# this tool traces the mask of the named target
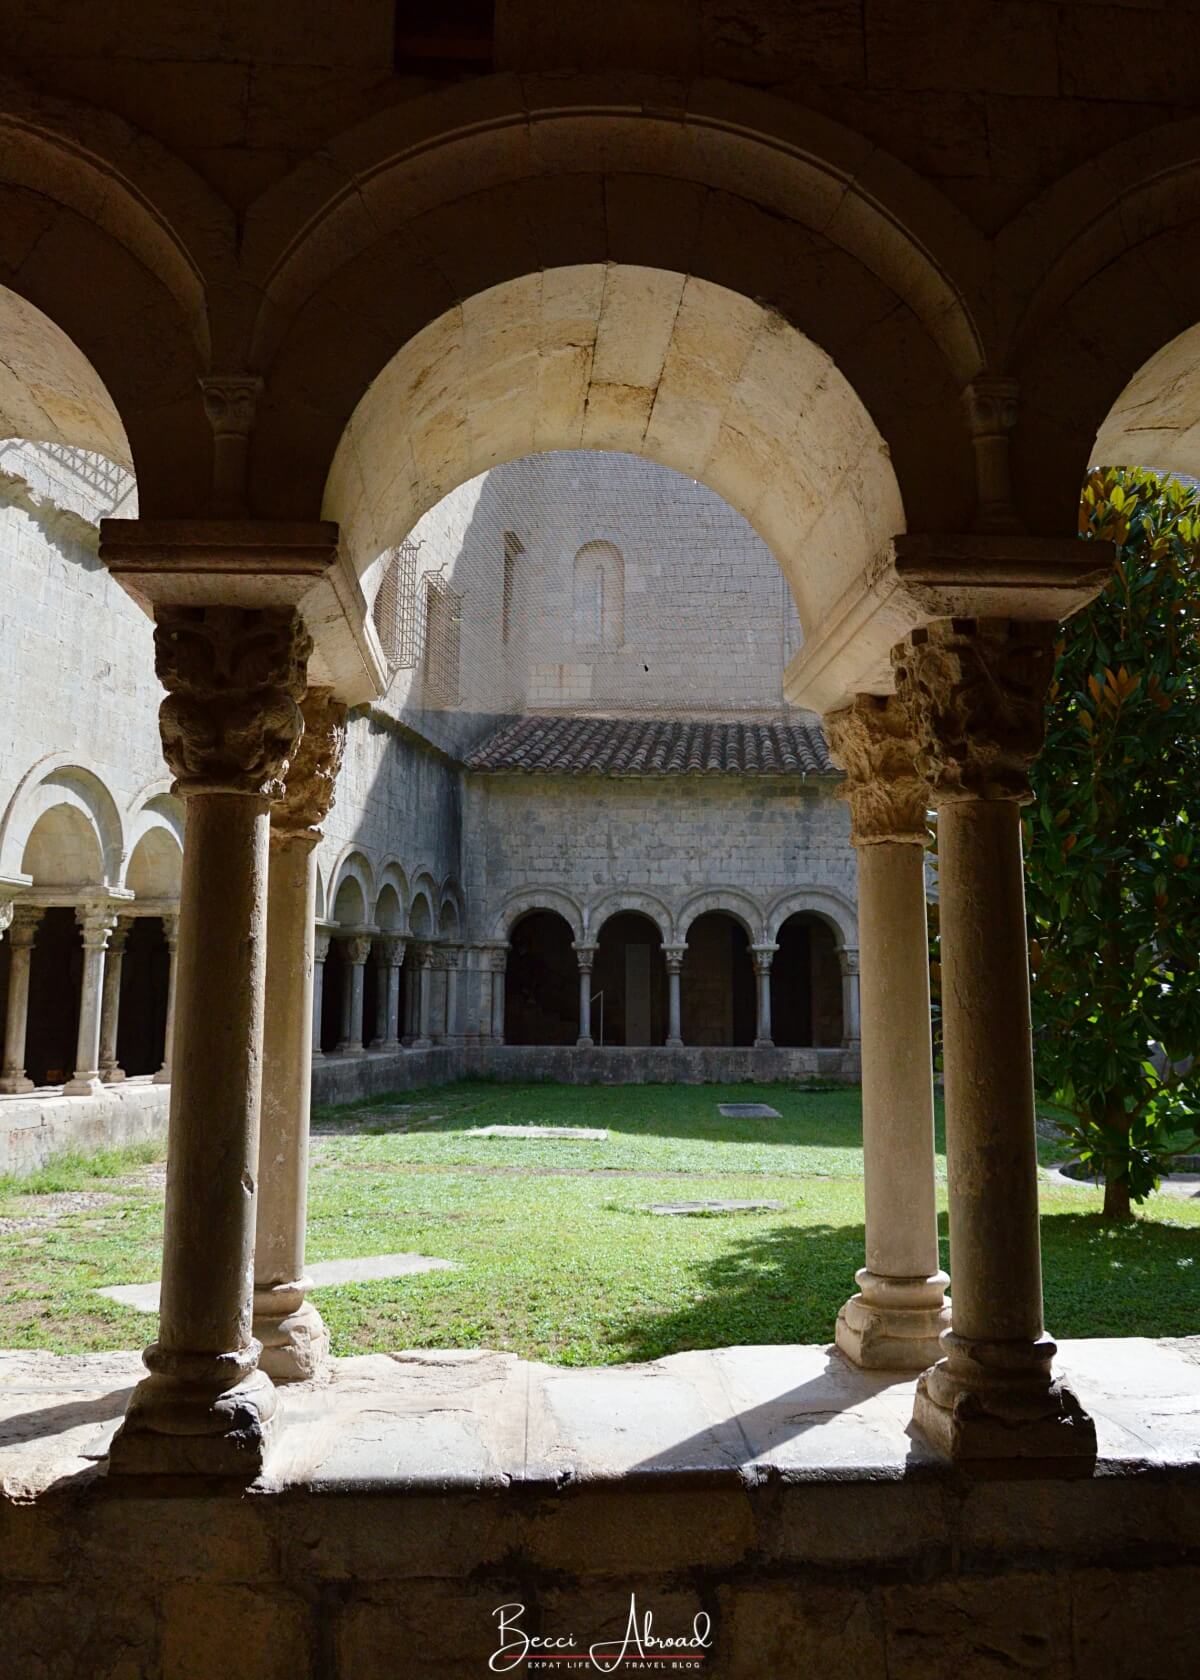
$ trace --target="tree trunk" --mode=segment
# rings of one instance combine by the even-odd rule
[[[1132,1217],[1128,1178],[1116,1178],[1105,1175],[1103,1218],[1114,1221],[1130,1221]]]

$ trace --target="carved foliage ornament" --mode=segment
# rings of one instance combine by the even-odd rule
[[[1044,739],[1044,704],[1053,668],[1057,623],[981,619],[940,621],[914,632],[892,652],[897,692],[911,714],[917,735],[919,761],[938,801],[970,798],[1030,801],[1028,770]]]
[[[859,694],[848,708],[825,716],[823,723],[833,761],[847,773],[843,792],[851,807],[853,843],[859,845],[896,841],[925,845],[928,838],[926,813],[929,802],[929,790],[917,762],[917,746],[910,718],[900,697]]]
[[[290,834],[317,829],[333,807],[336,782],[345,746],[347,707],[334,699],[330,689],[310,688],[301,703],[304,732],[287,766],[283,794],[272,806],[271,818],[273,831]]]
[[[180,794],[225,791],[278,799],[284,792],[282,776],[304,728],[300,705],[306,690],[305,672],[312,643],[297,612],[289,608],[263,608],[161,606],[156,610],[155,670],[168,693],[159,713],[163,752]]]

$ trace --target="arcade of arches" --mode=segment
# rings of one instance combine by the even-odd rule
[[[29,1078],[84,1092],[170,1064],[170,1133],[158,1330],[106,1461],[105,1487],[254,1480],[288,1432],[278,1384],[324,1368],[328,1337],[304,1282],[307,1146],[313,1062],[368,1065],[372,1045],[500,1047],[506,1030],[599,1055],[599,1002],[612,1055],[771,1040],[862,1060],[865,1260],[835,1328],[845,1358],[864,1369],[919,1372],[910,1420],[924,1452],[1043,1477],[1039,1501],[1108,1448],[1044,1324],[1020,825],[1060,625],[1104,587],[1113,553],[1075,534],[1080,483],[1090,463],[1200,472],[1200,181],[1194,87],[1173,6],[1139,5],[1114,55],[1094,47],[1121,7],[963,0],[956,7],[779,0],[724,6],[471,6],[458,30],[420,4],[198,7],[134,0],[114,8],[9,6],[0,147],[0,426],[6,566],[0,854],[8,1104]],[[951,1296],[938,1247],[924,859],[929,808],[937,807]],[[604,518],[578,461],[592,453],[675,476],[661,550],[648,520]],[[962,1497],[918,1564],[984,1544]],[[1077,1651],[1089,1614],[1054,1601]],[[508,509],[548,461],[524,525]],[[800,1521],[752,1555],[793,1555]],[[1165,1600],[1141,1624],[1170,1638]],[[556,471],[580,481],[568,512]]]

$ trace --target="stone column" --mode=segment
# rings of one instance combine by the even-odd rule
[[[861,1041],[860,950],[852,947],[840,947],[837,954],[842,978],[843,1045],[853,1047]]]
[[[919,1379],[913,1422],[934,1445],[956,1459],[1056,1459],[1069,1455],[1095,1456],[1095,1426],[1072,1391],[1051,1372],[1055,1345],[1043,1329],[1028,963],[1019,810],[1031,797],[1027,771],[1043,742],[1045,698],[1053,666],[1056,623],[944,619],[914,632],[893,653],[897,693],[913,718],[921,763],[937,805],[951,1262],[954,1270],[954,1326],[941,1335],[943,1358]]]
[[[386,935],[375,941],[379,973],[378,977],[376,1034],[371,1048],[392,1052],[400,1049],[399,998],[401,968],[404,961],[406,942],[402,936]]]
[[[417,998],[417,1035],[413,1043],[413,1049],[427,1049],[432,1047],[431,1031],[434,953],[430,946],[424,944],[419,951],[417,961],[418,991]]]
[[[572,946],[576,953],[579,972],[579,1011],[580,1025],[577,1048],[594,1048],[591,1017],[591,987],[596,945],[575,941]]]
[[[668,1029],[665,1043],[668,1048],[681,1048],[683,1044],[681,1029],[681,971],[687,944],[663,946],[663,952],[668,979]]]
[[[778,945],[771,943],[750,946],[757,984],[757,1006],[755,1048],[773,1048],[770,982],[772,964]]]
[[[462,955],[461,949],[454,948],[444,951],[444,964],[446,976],[445,1027],[444,1039],[448,1042],[458,1042],[461,1037],[458,1030],[459,988],[459,972]]]
[[[171,1079],[175,1016],[178,931],[178,916],[169,915],[162,918],[163,933],[168,952],[168,979],[167,1002],[164,1035],[164,1059],[161,1067],[153,1078],[153,1082],[169,1084]]]
[[[97,1095],[101,1090],[100,1063],[101,1011],[106,947],[117,918],[106,902],[80,905],[76,911],[76,919],[81,930],[83,954],[79,1018],[75,1067],[72,1078],[63,1087],[64,1094]]]
[[[156,611],[156,670],[168,694],[159,713],[164,752],[187,808],[180,904],[177,1015],[173,1057],[159,1335],[143,1356],[150,1374],[138,1385],[111,1449],[110,1472],[191,1472],[254,1479],[264,1465],[276,1395],[268,1375],[256,1369],[260,1349],[251,1327],[266,957],[269,810],[303,727],[300,710],[311,643],[295,609],[158,605]]]
[[[119,919],[110,936],[105,962],[101,1003],[99,1060],[100,1078],[103,1084],[120,1083],[126,1076],[117,1059],[117,1042],[119,1022],[120,989],[124,950],[133,925],[128,918]]]
[[[342,1001],[342,1033],[337,1047],[338,1053],[355,1055],[363,1053],[363,1038],[364,967],[371,950],[371,938],[358,934],[345,938],[342,943],[345,957]]]
[[[40,906],[18,904],[11,907],[11,923],[8,934],[10,945],[10,969],[6,1016],[3,1071],[0,1075],[0,1093],[17,1094],[32,1091],[35,1086],[25,1073],[25,1058],[30,972],[33,945],[44,911]]]
[[[331,934],[314,931],[313,1009],[311,1034],[312,1040],[312,1061],[323,1060],[324,1056],[320,1043],[322,1026],[324,971],[331,940]]]
[[[921,1369],[939,1358],[939,1336],[951,1321],[944,1293],[949,1280],[940,1268],[935,1183],[934,1109],[924,859],[927,837],[928,790],[917,764],[911,723],[900,699],[861,694],[851,707],[824,718],[832,758],[845,770],[858,872],[858,917],[861,960],[863,1141],[866,1212],[866,1264],[855,1276],[859,1289],[839,1312],[836,1343],[856,1364],[869,1368]]]
[[[315,850],[321,839],[320,826],[331,808],[344,745],[346,710],[327,689],[310,689],[303,700],[304,734],[287,769],[283,795],[271,808],[261,1120],[258,1166],[258,1197],[254,1259],[254,1334],[263,1346],[259,1364],[275,1382],[306,1380],[316,1374],[327,1358],[330,1338],[316,1308],[305,1296],[310,1284],[304,1274],[310,1114],[316,883]]]
[[[505,1043],[505,989],[508,946],[492,949],[491,956],[492,984],[492,1027],[494,1040],[499,1046]]]

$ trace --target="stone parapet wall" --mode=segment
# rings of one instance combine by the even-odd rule
[[[170,1087],[145,1079],[105,1087],[98,1096],[45,1096],[0,1098],[0,1175],[27,1176],[52,1158],[67,1152],[123,1147],[166,1137]]]

